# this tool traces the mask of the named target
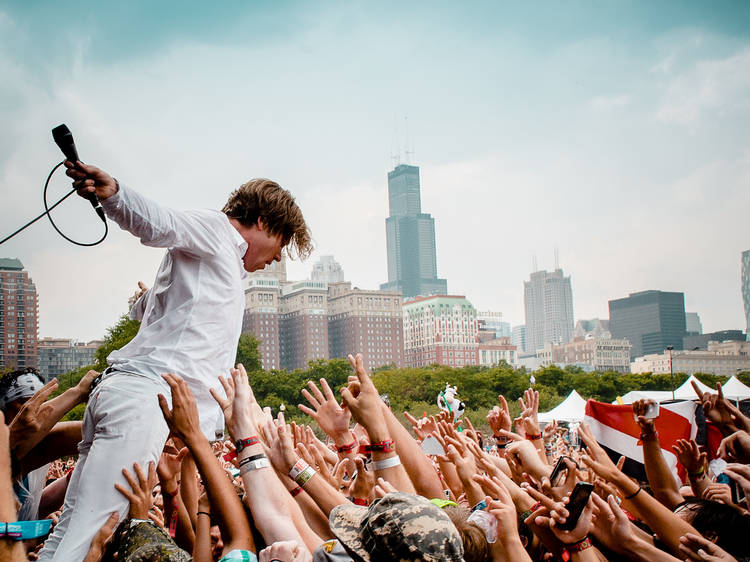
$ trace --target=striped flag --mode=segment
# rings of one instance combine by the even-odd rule
[[[643,449],[640,440],[640,427],[634,419],[632,405],[611,404],[588,400],[586,404],[584,420],[588,425],[597,441],[608,453],[615,462],[623,454],[627,459],[622,471],[641,480],[645,480],[645,470],[643,466]],[[669,404],[660,404],[659,416],[654,423],[658,432],[660,445],[667,464],[674,473],[676,478],[683,482],[686,475],[671,447],[680,439],[694,439],[697,432],[697,425],[695,419],[695,403],[691,401],[682,401]]]

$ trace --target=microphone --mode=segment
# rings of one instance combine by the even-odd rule
[[[79,160],[72,133],[64,123],[52,129],[53,139],[65,156],[67,160],[74,163]],[[98,198],[95,192],[85,195],[102,221],[106,222],[104,211]]]

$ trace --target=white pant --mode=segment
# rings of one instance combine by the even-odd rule
[[[169,432],[158,404],[157,394],[162,393],[171,405],[171,394],[168,385],[161,379],[118,371],[106,374],[91,395],[83,418],[82,440],[79,444],[79,458],[67,490],[61,516],[53,532],[48,538],[39,556],[39,561],[77,562],[83,560],[95,535],[112,512],[119,511],[121,522],[128,513],[128,502],[114,487],[115,481],[129,489],[121,471],[125,467],[133,474],[133,463],[137,462],[146,471],[149,460],[157,463]]]

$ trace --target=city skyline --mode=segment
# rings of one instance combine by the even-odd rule
[[[288,278],[305,279],[320,255],[335,255],[353,286],[373,289],[388,279],[384,219],[388,216],[387,182],[395,126],[409,116],[411,162],[421,167],[422,205],[435,218],[439,276],[449,280],[450,294],[465,294],[478,309],[501,311],[513,326],[523,322],[523,283],[537,254],[540,269],[552,269],[554,247],[572,280],[576,318],[606,318],[608,300],[648,289],[684,292],[686,309],[700,313],[704,332],[746,328],[741,293],[741,253],[750,245],[745,217],[750,203],[750,39],[750,5],[741,2],[621,3],[592,8],[585,2],[543,2],[527,5],[424,3],[339,4],[312,2],[257,6],[229,2],[220,13],[207,13],[187,3],[92,5],[75,2],[62,6],[51,2],[7,4],[0,8],[0,69],[5,76],[0,159],[0,219],[5,235],[41,212],[41,187],[48,170],[61,159],[49,130],[63,121],[71,128],[81,156],[162,204],[183,208],[220,208],[231,190],[253,176],[269,176],[294,192],[312,228],[317,251],[306,264],[288,263]],[[39,336],[97,340],[123,313],[139,279],[150,285],[163,254],[115,228],[102,246],[81,249],[66,243],[42,220],[0,248],[0,256],[20,259],[36,284],[39,297]],[[99,238],[101,225],[86,202],[70,198],[54,214],[65,232],[84,241]],[[68,184],[62,177],[53,178],[49,199],[57,199]],[[68,17],[79,8],[83,17]]]

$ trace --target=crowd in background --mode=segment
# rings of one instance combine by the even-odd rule
[[[218,380],[212,395],[222,409],[231,440],[210,443],[200,430],[195,398],[179,374],[164,374],[172,396],[156,396],[171,433],[157,465],[121,467],[129,486],[115,485],[130,504],[127,520],[112,514],[92,541],[85,561],[194,560],[198,562],[233,560],[290,561],[329,560],[509,560],[750,560],[750,521],[746,496],[750,488],[750,419],[718,392],[698,394],[697,406],[724,437],[716,452],[692,440],[682,440],[673,447],[685,479],[681,482],[664,460],[650,400],[633,403],[633,415],[639,427],[646,481],[640,481],[622,472],[622,460],[612,459],[584,423],[573,432],[553,422],[541,428],[538,419],[538,395],[531,387],[520,400],[521,415],[513,420],[505,397],[486,416],[492,435],[485,435],[449,411],[419,418],[406,413],[412,428],[402,426],[364,369],[361,356],[349,357],[354,372],[337,396],[326,380],[309,381],[299,408],[314,420],[318,427],[287,424],[282,411],[275,415],[256,400],[242,364]],[[4,423],[0,424],[0,561],[33,560],[60,514],[81,434],[81,422],[59,422],[66,412],[87,399],[97,372],[91,371],[74,387],[51,399],[58,382],[45,383],[33,370],[9,372],[0,381],[0,402]]]

